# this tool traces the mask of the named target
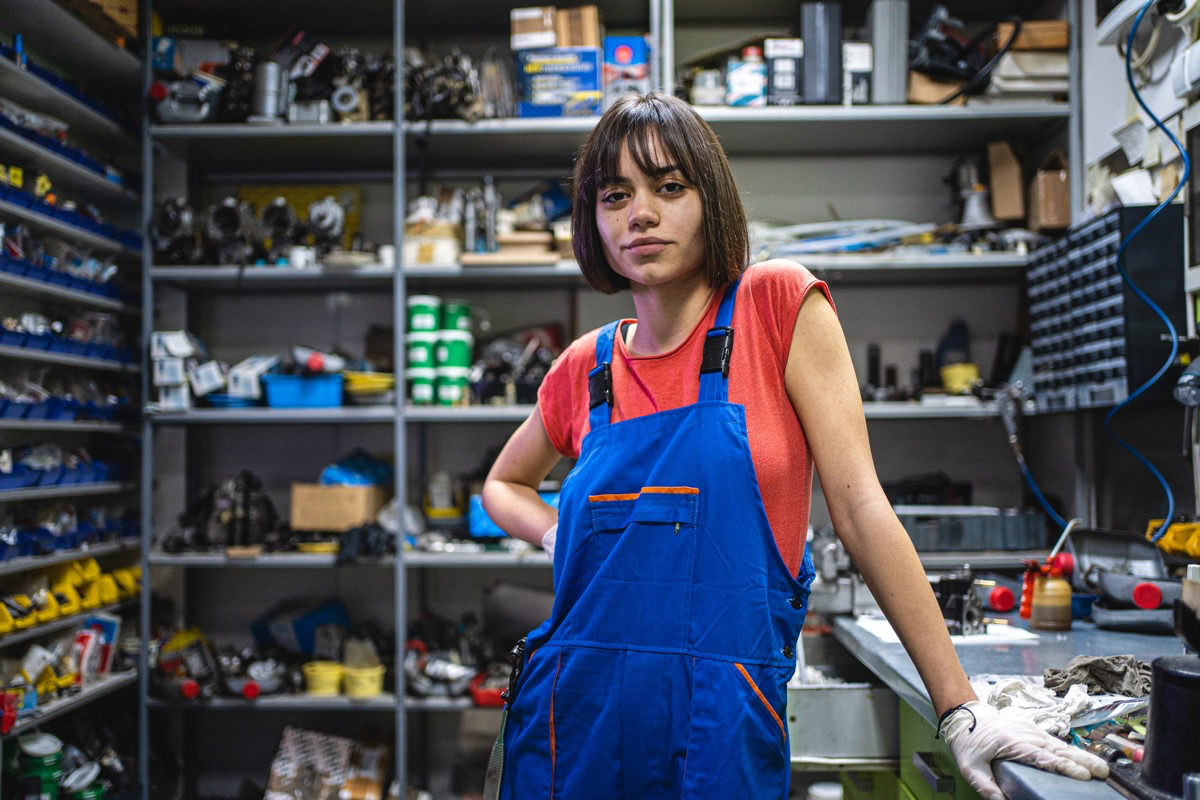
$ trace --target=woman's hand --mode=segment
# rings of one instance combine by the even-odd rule
[[[1080,780],[1108,778],[1108,765],[1098,757],[1049,735],[1028,721],[1001,715],[995,708],[981,701],[965,703],[942,723],[940,733],[949,745],[960,771],[971,786],[986,800],[1006,800],[996,781],[991,767],[992,761],[997,759],[1012,760]]]

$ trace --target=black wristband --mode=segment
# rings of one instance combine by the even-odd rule
[[[973,720],[969,730],[973,731],[977,723],[977,719],[973,711],[967,707],[969,703],[963,703],[950,708],[942,713],[939,719],[937,729],[935,735],[935,739],[940,738],[942,728],[947,719],[957,711],[964,710],[972,716]]]

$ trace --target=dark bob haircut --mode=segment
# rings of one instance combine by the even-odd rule
[[[574,169],[572,218],[574,254],[589,285],[606,294],[629,288],[629,280],[615,272],[608,262],[596,220],[597,193],[618,173],[622,148],[627,145],[633,160],[644,174],[653,175],[658,167],[676,165],[687,182],[698,190],[702,203],[706,269],[709,286],[716,288],[737,278],[749,261],[749,239],[745,212],[722,148],[714,132],[689,104],[672,96],[654,92],[643,95],[623,95],[603,115],[581,149]],[[665,164],[654,163],[656,147]]]

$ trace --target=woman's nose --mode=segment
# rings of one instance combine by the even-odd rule
[[[631,226],[640,227],[657,224],[658,218],[658,211],[652,199],[639,195],[635,195],[630,206],[629,221]]]

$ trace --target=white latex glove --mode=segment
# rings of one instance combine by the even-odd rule
[[[556,522],[552,527],[547,530],[543,536],[541,544],[549,560],[553,563],[554,557],[554,550],[558,525]]]
[[[1003,716],[993,707],[981,701],[972,701],[951,715],[942,725],[941,732],[952,752],[962,774],[973,788],[986,800],[1006,800],[995,779],[990,765],[994,759],[1012,760],[1080,780],[1108,778],[1108,765],[1100,758],[1049,735],[1030,722]]]

